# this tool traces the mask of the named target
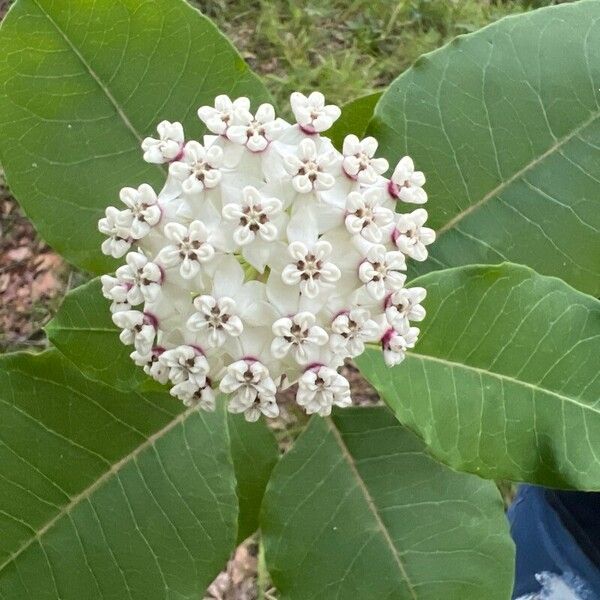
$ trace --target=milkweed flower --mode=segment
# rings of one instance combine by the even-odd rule
[[[178,122],[171,123],[171,122],[164,120],[157,127],[159,138],[148,137],[143,140],[141,146],[144,153],[143,157],[146,162],[157,164],[161,164],[176,160],[182,151],[184,139],[184,133],[183,126]]]
[[[380,345],[387,366],[398,365],[417,343],[419,329],[412,324],[425,319],[425,288],[405,286],[408,260],[423,261],[436,233],[425,225],[428,217],[426,209],[405,210],[405,206],[426,203],[425,178],[409,157],[402,157],[387,180],[388,160],[377,155],[377,139],[347,135],[339,153],[326,133],[342,112],[316,91],[306,96],[296,91],[290,98],[295,124],[278,117],[273,106],[264,102],[253,111],[249,99],[218,95],[213,106],[201,106],[197,114],[210,133],[199,141],[186,139],[181,123],[164,121],[157,126],[158,137],[148,137],[141,142],[145,161],[163,166],[166,180],[160,192],[147,184],[120,190],[121,207],[108,207],[97,228],[105,237],[101,251],[124,262],[113,275],[102,275],[102,289],[123,343],[132,347],[131,359],[186,406],[214,411],[221,391],[230,412],[243,414],[248,421],[279,416],[278,390],[297,384],[296,402],[309,414],[329,415],[333,408],[351,405],[350,382],[339,372],[345,361],[359,356],[368,345]]]

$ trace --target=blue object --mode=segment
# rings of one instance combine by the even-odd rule
[[[557,491],[523,484],[508,512],[512,535],[516,545],[516,566],[514,599],[539,600],[600,600],[600,494],[594,493]]]

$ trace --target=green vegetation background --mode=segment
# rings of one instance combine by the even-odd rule
[[[285,112],[289,95],[294,89],[305,92],[320,89],[331,102],[342,104],[352,99],[384,88],[422,54],[433,50],[459,34],[468,33],[504,16],[557,3],[561,0],[266,0],[189,0],[217,23],[230,38],[253,69],[264,77],[279,106]]]

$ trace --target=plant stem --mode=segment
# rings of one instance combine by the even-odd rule
[[[270,585],[270,577],[266,566],[264,546],[262,536],[259,539],[259,545],[257,569],[257,600],[268,600],[272,596],[268,595],[267,596]]]

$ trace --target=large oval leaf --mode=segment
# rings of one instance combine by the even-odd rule
[[[196,112],[199,105],[212,103],[217,94],[247,95],[256,101],[269,97],[264,87],[214,25],[183,0],[81,0],[72,3],[61,0],[17,0],[0,28],[0,159],[12,190],[44,239],[71,262],[96,273],[110,271],[116,263],[99,252],[101,238],[95,226],[106,205],[115,204],[120,187],[146,182],[161,186],[166,172],[141,160],[140,142],[163,119],[182,121],[190,138],[199,136],[202,130]]]
[[[100,279],[95,279],[67,294],[58,312],[46,327],[46,331],[53,344],[88,377],[124,391],[146,391],[164,388],[146,376],[141,368],[135,366],[129,356],[133,347],[123,345],[118,338],[119,329],[112,323],[107,301],[102,297]],[[264,421],[249,423],[239,416],[230,415],[228,419],[232,455],[236,476],[239,501],[239,517],[238,540],[243,540],[258,528],[258,515],[263,494],[272,469],[279,455],[276,440]]]
[[[476,33],[458,38],[442,49],[424,57],[391,85],[379,102],[369,131],[380,140],[383,153],[393,162],[408,153],[414,157],[417,167],[426,173],[432,226],[438,230],[438,239],[432,248],[429,262],[415,266],[415,273],[472,263],[498,263],[506,260],[529,265],[544,274],[559,276],[581,290],[597,295],[600,291],[600,45],[600,2],[584,1],[506,18]]]
[[[275,469],[265,497],[261,526],[265,544],[267,563],[275,584],[284,598],[291,600],[327,600],[334,598],[433,600],[508,600],[512,587],[513,551],[499,494],[493,483],[452,471],[435,462],[414,435],[399,425],[385,407],[348,409],[335,414],[332,419],[315,418]]]
[[[8,355],[0,360],[0,530],[0,597],[7,599],[36,599],[128,598],[134,600],[174,598],[197,599],[223,565],[235,544],[237,508],[235,481],[224,412],[205,414],[193,409],[183,412],[165,393],[127,394],[85,378],[55,350],[36,356],[26,354]]]
[[[456,469],[474,472],[489,478],[519,480],[559,487],[600,490],[600,302],[571,288],[559,279],[540,276],[526,267],[503,265],[495,267],[473,266],[434,272],[415,281],[429,290],[426,305],[428,312],[421,339],[402,364],[392,370],[385,366],[379,351],[368,351],[357,361],[361,370],[404,424],[418,432],[436,456]]]

